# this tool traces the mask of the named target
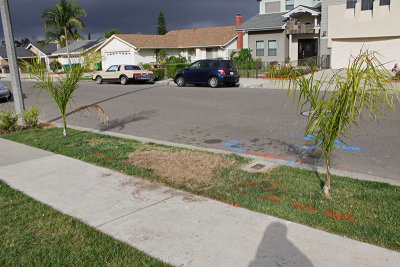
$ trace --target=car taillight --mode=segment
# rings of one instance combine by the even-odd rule
[[[132,75],[136,76],[140,76],[142,74],[140,73],[135,73]]]
[[[153,72],[149,72],[149,75],[154,75],[154,73]]]
[[[218,70],[219,73],[223,76],[227,75],[226,74],[224,70]]]

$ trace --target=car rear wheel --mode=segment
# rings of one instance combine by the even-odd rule
[[[7,99],[7,101],[13,101],[14,99],[13,100],[13,95],[11,94]]]
[[[213,76],[214,77],[210,77],[208,82],[210,87],[215,88],[219,87],[219,79],[217,77]]]
[[[128,81],[127,77],[123,76],[120,78],[120,82],[122,85],[126,85]]]
[[[185,85],[185,80],[183,76],[179,76],[176,80],[177,85],[180,87],[184,87]]]
[[[102,84],[103,80],[101,76],[97,76],[96,79],[96,83],[98,84]]]

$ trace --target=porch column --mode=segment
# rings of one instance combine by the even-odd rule
[[[314,16],[314,27],[315,29],[318,25],[318,23],[317,16]]]
[[[289,34],[289,61],[293,60],[292,59],[292,34]]]

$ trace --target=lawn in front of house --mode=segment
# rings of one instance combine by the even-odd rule
[[[36,201],[0,182],[0,266],[169,266],[122,242],[116,240],[86,225],[78,220],[63,214],[41,203]]]
[[[241,170],[241,166],[249,160],[236,155],[221,155],[153,144],[148,144],[132,140],[70,129],[68,138],[62,138],[61,129],[53,128],[50,129],[35,129],[7,134],[1,137],[74,158],[134,176],[140,177],[159,183],[262,213],[303,224],[308,226],[380,246],[400,251],[400,187],[375,182],[355,180],[350,178],[333,176],[331,198],[327,198],[322,191],[324,176],[311,171],[281,166],[267,173],[251,173]]]

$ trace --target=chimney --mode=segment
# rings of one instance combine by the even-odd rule
[[[238,35],[237,42],[237,49],[239,50],[243,49],[243,32],[239,32],[238,30],[237,35]],[[239,12],[236,16],[236,28],[240,26],[243,22],[243,18],[241,14]]]

